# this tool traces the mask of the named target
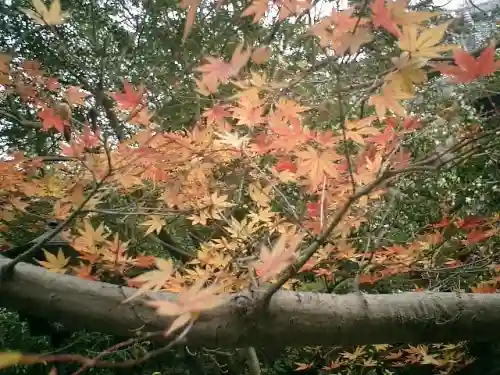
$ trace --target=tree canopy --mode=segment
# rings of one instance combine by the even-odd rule
[[[242,350],[252,374],[260,374],[268,351],[292,348],[293,368],[305,371],[317,366],[327,373],[348,372],[358,368],[383,369],[422,365],[447,374],[467,367],[470,361],[464,341],[495,340],[498,319],[500,261],[497,253],[500,215],[497,127],[497,111],[484,115],[484,103],[495,104],[500,64],[493,34],[474,50],[463,48],[464,19],[427,1],[362,0],[358,1],[264,0],[174,0],[14,0],[0,4],[0,227],[0,306],[63,325],[65,329],[97,331],[122,338],[93,357],[76,353],[30,353],[6,348],[0,355],[0,368],[43,363],[77,363],[74,375],[90,369],[135,367],[178,347]],[[154,342],[154,348],[121,361],[104,359],[109,353],[144,342]],[[495,22],[498,11],[490,11],[480,19]]]

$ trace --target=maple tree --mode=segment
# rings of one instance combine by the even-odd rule
[[[271,42],[257,45],[248,37],[232,44],[230,55],[203,55],[189,69],[192,93],[198,97],[199,111],[188,127],[180,130],[165,127],[150,104],[156,94],[152,88],[119,76],[123,89],[95,90],[86,78],[78,86],[46,72],[36,60],[25,60],[8,51],[0,55],[0,83],[2,90],[35,113],[36,131],[51,136],[51,154],[13,150],[2,157],[0,187],[2,203],[0,217],[5,232],[19,220],[43,206],[41,219],[58,218],[61,224],[43,241],[32,246],[27,257],[42,249],[46,260],[37,262],[48,272],[99,284],[118,279],[131,288],[120,294],[120,310],[133,308],[155,314],[164,326],[156,333],[146,329],[141,337],[169,341],[167,349],[193,336],[212,315],[234,305],[234,295],[246,295],[245,323],[276,312],[276,301],[286,300],[287,291],[323,292],[325,301],[340,280],[350,284],[347,297],[331,307],[350,306],[352,312],[375,318],[368,311],[381,311],[390,316],[389,306],[428,304],[430,312],[437,310],[436,298],[448,298],[444,315],[466,311],[457,295],[432,297],[428,280],[411,281],[410,275],[440,269],[452,272],[474,261],[457,255],[458,251],[482,244],[498,235],[498,216],[462,217],[443,208],[443,217],[403,241],[382,241],[383,234],[371,233],[369,226],[374,211],[393,201],[397,184],[411,173],[438,172],[454,164],[462,163],[492,145],[479,143],[492,131],[463,127],[459,138],[447,151],[451,158],[432,151],[421,155],[410,148],[411,140],[430,126],[424,116],[411,112],[412,104],[428,82],[428,73],[432,68],[462,84],[492,75],[499,67],[493,45],[483,49],[477,58],[454,44],[442,42],[451,21],[441,19],[441,13],[409,10],[407,2],[375,0],[360,8],[335,9],[301,32],[325,51],[325,58],[333,73],[327,77],[334,82],[338,112],[318,127],[320,106],[309,102],[300,89],[301,80],[321,67],[321,62],[299,71],[280,70],[280,62],[268,71],[265,64],[278,60]],[[327,372],[357,364],[370,368],[383,362],[394,367],[417,363],[435,366],[439,371],[450,372],[468,363],[463,343],[411,345],[402,350],[393,345],[404,335],[380,343],[386,328],[381,322],[373,337],[344,342],[361,346],[323,358],[322,369]],[[364,78],[357,88],[343,89],[342,69],[365,48],[373,48],[381,35],[390,35],[392,46],[375,77]],[[48,3],[38,0],[18,10],[62,43],[65,37],[59,28],[72,23],[71,13],[57,0]],[[257,0],[240,10],[237,16],[254,25],[279,6],[277,24],[309,14],[314,4],[308,1],[282,1],[271,4]],[[73,361],[87,367],[131,366],[151,358],[151,354],[119,364],[75,355],[40,355],[6,352],[0,354],[0,368],[42,362]],[[493,256],[482,280],[469,287],[449,290],[482,294],[496,292],[499,268]],[[186,14],[182,35],[182,43],[188,43],[196,29],[199,1],[183,1],[178,5]],[[63,236],[79,254],[77,266],[61,251],[53,254],[43,247],[55,235]],[[405,296],[373,297],[381,283],[406,276]],[[103,117],[76,119],[92,98],[104,107]],[[11,290],[14,280],[6,272],[0,286],[6,305],[18,298]],[[148,253],[141,243],[150,237],[155,239],[167,249],[159,254]],[[160,238],[174,223],[180,223],[182,241]],[[21,274],[30,269],[6,260],[2,267]],[[469,304],[498,303],[495,298],[469,296]],[[242,336],[233,341],[253,350],[251,341]],[[312,364],[297,361],[297,370],[308,369]],[[103,303],[105,293],[94,292],[95,301]],[[43,299],[41,284],[30,292]],[[312,333],[296,342],[312,344]],[[369,240],[359,243],[356,236],[364,233]],[[69,323],[80,312],[73,308]],[[103,321],[96,306],[95,321]],[[322,282],[307,283],[309,275]],[[314,329],[329,331],[318,322]],[[215,13],[227,5],[219,1]],[[8,115],[20,121],[18,112]],[[117,323],[111,333],[121,331]],[[410,309],[403,320],[412,318]]]

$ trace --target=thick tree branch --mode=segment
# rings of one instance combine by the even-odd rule
[[[247,316],[252,304],[260,298],[263,291],[258,291],[252,295],[244,294],[234,295],[222,306],[209,312],[202,314],[187,337],[187,344],[194,346],[219,347],[275,346],[338,345],[397,343],[442,342],[464,340],[495,340],[500,326],[500,294],[434,293],[405,293],[382,295],[366,295],[361,298],[358,294],[342,295],[280,291],[271,299],[267,315]],[[122,304],[136,289],[85,280],[70,276],[51,273],[40,267],[20,263],[11,281],[6,281],[0,293],[0,305],[7,308],[22,311],[62,323],[71,328],[97,331],[126,337],[135,336],[138,330],[142,332],[154,332],[166,328],[173,320],[157,316],[154,310],[144,304],[144,299],[135,300],[130,304]],[[174,295],[167,293],[150,293],[150,297],[172,299]],[[10,260],[0,256],[0,268]]]

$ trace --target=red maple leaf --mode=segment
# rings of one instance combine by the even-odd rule
[[[482,217],[474,216],[469,216],[462,218],[464,219],[459,220],[456,224],[458,228],[466,230],[470,229],[474,229],[484,224],[486,220]]]
[[[421,128],[422,124],[417,118],[407,118],[405,120],[404,119],[403,128],[408,131],[416,130],[417,129]]]
[[[473,230],[467,234],[467,239],[461,241],[465,245],[469,245],[477,243],[482,241],[498,233],[498,229],[490,229],[485,231],[481,230],[477,229],[479,230]]]
[[[286,170],[291,172],[294,173],[297,171],[297,167],[296,166],[293,162],[289,160],[284,159],[279,161],[278,161],[276,165],[275,164],[275,169],[279,172],[285,171]]]
[[[372,22],[375,27],[380,27],[384,28],[391,33],[397,37],[399,37],[401,33],[392,17],[389,9],[385,5],[385,0],[376,0],[371,4],[372,16]]]
[[[462,50],[454,51],[454,59],[456,66],[454,66],[447,64],[435,64],[434,66],[443,74],[452,76],[455,82],[460,83],[469,83],[481,77],[487,76],[492,74],[500,67],[499,62],[495,62],[495,50],[494,46],[490,46],[481,53],[479,57],[475,58],[466,51]]]
[[[390,142],[395,139],[396,135],[394,131],[394,127],[389,123],[388,122],[386,127],[385,127],[383,132],[373,137],[368,137],[364,139],[368,142],[374,143],[380,146],[385,146]]]
[[[38,113],[38,117],[42,120],[43,129],[46,130],[53,128],[57,129],[60,133],[64,133],[64,127],[69,125],[68,121],[63,119],[59,116],[54,108],[45,107]]]
[[[124,89],[124,93],[112,93],[111,95],[117,102],[120,108],[127,110],[133,110],[141,103],[145,90],[141,85],[137,91],[128,81],[124,80],[123,83]]]
[[[319,203],[315,202],[311,203],[307,203],[307,211],[310,217],[318,217],[320,216],[321,206]]]
[[[444,228],[449,226],[451,222],[450,219],[451,218],[445,217],[443,218],[442,218],[440,222],[430,225],[434,228]]]

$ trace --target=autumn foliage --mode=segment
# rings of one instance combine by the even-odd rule
[[[396,53],[390,56],[390,68],[380,72],[379,77],[366,85],[368,94],[364,97],[345,92],[338,95],[352,95],[353,108],[342,108],[341,122],[330,128],[311,126],[310,115],[314,108],[292,92],[307,70],[297,75],[268,76],[262,67],[274,56],[271,47],[241,40],[228,61],[218,56],[205,56],[194,69],[193,91],[212,100],[213,106],[205,108],[191,128],[181,131],[165,131],[152,120],[154,114],[148,106],[148,87],[133,84],[122,76],[123,90],[106,94],[115,101],[114,111],[119,119],[133,128],[133,134],[120,142],[95,123],[77,123],[71,116],[94,94],[78,86],[69,86],[46,74],[37,61],[20,61],[10,54],[0,54],[0,88],[18,96],[24,104],[36,110],[41,132],[49,132],[57,137],[57,160],[46,155],[29,156],[18,150],[2,157],[0,179],[2,229],[7,232],[10,222],[30,211],[30,207],[42,201],[51,206],[45,217],[68,221],[62,234],[79,253],[78,265],[71,265],[65,253],[48,253],[40,265],[52,272],[65,273],[97,281],[107,281],[110,274],[117,275],[138,290],[133,299],[147,291],[168,291],[178,293],[177,301],[150,301],[157,314],[178,317],[171,327],[165,327],[165,335],[174,335],[195,322],[201,312],[222,304],[230,293],[256,287],[268,288],[270,297],[280,288],[301,290],[301,273],[311,273],[328,281],[336,280],[340,262],[348,260],[358,265],[356,289],[431,264],[426,250],[446,241],[451,229],[464,234],[463,245],[472,245],[497,234],[496,218],[470,218],[446,217],[439,223],[431,223],[409,243],[396,243],[369,251],[359,247],[349,236],[366,222],[374,205],[386,198],[392,183],[402,175],[439,168],[439,159],[431,155],[417,160],[404,141],[426,127],[423,118],[407,111],[406,102],[416,97],[428,80],[428,72],[436,70],[462,84],[493,74],[500,66],[492,45],[475,56],[455,45],[442,42],[450,23],[437,12],[408,11],[406,1],[372,0],[364,10],[357,7],[333,11],[305,32],[341,64],[363,54],[364,48],[383,36],[390,36]],[[161,257],[133,250],[140,239],[166,230],[172,221],[181,219],[200,245],[193,248],[188,260],[178,261],[175,252]],[[34,22],[53,30],[71,19],[70,10],[62,10],[59,1],[33,0],[33,8],[21,10]],[[393,353],[384,345],[376,349],[395,363],[428,363],[445,368],[459,357],[430,355],[427,346],[412,347],[405,352]],[[111,230],[102,217],[106,215],[123,216],[137,215],[141,238],[130,238]],[[280,20],[301,16],[314,5],[308,0],[276,1]],[[269,11],[268,1],[253,0],[240,16],[260,23]],[[194,27],[199,1],[181,1],[180,6],[186,13],[184,40]],[[372,365],[364,347],[352,353],[344,352],[337,362],[325,364],[325,369],[334,369],[359,358]],[[115,195],[134,196],[134,208],[108,206]],[[0,355],[0,368],[24,361],[13,353]],[[442,267],[460,267],[460,259],[443,259]],[[361,113],[351,110],[365,100],[368,110]],[[495,279],[475,289],[481,292],[497,283]],[[447,55],[448,62],[434,60]],[[77,211],[75,220],[67,220]]]

